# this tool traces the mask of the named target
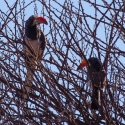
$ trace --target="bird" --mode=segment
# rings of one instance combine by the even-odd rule
[[[102,65],[101,61],[97,58],[95,57],[91,57],[87,60],[83,60],[78,67],[77,70],[81,70],[82,68],[86,66],[88,69],[88,77],[91,78],[92,88],[92,97],[91,101],[92,100],[91,104],[91,108],[95,110],[98,110],[99,106],[98,100],[100,100],[99,93],[100,95],[100,88],[103,88],[106,82],[106,72],[103,66]]]
[[[41,24],[45,24],[48,25],[47,20],[43,17],[41,17],[33,15],[31,16],[26,20],[25,27],[25,42],[23,46],[23,50],[25,55],[25,61],[27,69],[26,79],[25,81],[26,85],[25,87],[26,91],[28,91],[29,93],[30,89],[31,83],[33,79],[33,72],[35,69],[39,69],[36,67],[39,66],[43,57],[43,55],[46,45],[46,39],[44,34],[42,30],[40,30],[38,26]]]

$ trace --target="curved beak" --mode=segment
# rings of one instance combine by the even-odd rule
[[[86,66],[88,66],[86,60],[83,60],[78,67],[77,70],[79,70]]]
[[[36,19],[36,23],[39,24],[43,23],[44,24],[48,25],[48,24],[47,20],[43,17],[37,17]]]

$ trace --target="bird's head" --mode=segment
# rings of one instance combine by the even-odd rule
[[[26,20],[26,25],[33,26],[38,25],[42,23],[47,25],[48,24],[45,18],[43,17],[39,17],[32,15],[32,17],[31,15],[27,21]]]
[[[86,66],[88,66],[88,64],[89,62],[90,67],[94,69],[99,72],[102,64],[101,63],[99,59],[94,57],[89,58],[86,62],[86,60],[83,60],[78,67],[77,70],[79,70]],[[87,61],[88,61],[88,62],[87,62]]]

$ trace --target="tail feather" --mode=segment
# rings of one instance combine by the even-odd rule
[[[26,72],[25,84],[23,88],[24,88],[24,93],[25,93],[24,95],[24,99],[27,99],[29,96],[29,94],[31,90],[33,79],[35,69],[36,70],[40,69],[41,60],[40,62],[40,60],[36,60],[32,57],[27,57],[26,60],[27,74]]]
[[[27,69],[26,79],[25,79],[24,92],[24,99],[27,99],[31,90],[33,78],[33,71],[31,69]]]
[[[94,86],[93,88],[92,99],[91,108],[95,110],[98,110],[98,87]]]

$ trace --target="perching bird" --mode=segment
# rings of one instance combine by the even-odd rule
[[[25,61],[27,68],[27,73],[25,83],[26,81],[26,86],[27,86],[29,87],[25,87],[26,91],[30,91],[31,81],[32,83],[33,77],[33,71],[31,71],[31,69],[34,70],[36,69],[36,65],[38,65],[38,67],[41,62],[45,48],[46,44],[46,40],[44,34],[38,27],[39,24],[43,24],[42,23],[47,25],[48,24],[45,18],[41,17],[38,17],[33,15],[29,17],[25,24],[25,42],[26,44],[24,45]]]
[[[106,81],[106,73],[103,67],[102,68],[102,64],[99,59],[95,58],[96,57],[92,57],[90,58],[86,61],[87,60],[83,60],[78,67],[77,70],[81,69],[85,66],[89,67],[88,68],[88,75],[91,80],[92,86],[92,99],[91,108],[95,110],[98,110],[98,104],[99,106],[98,100],[100,100],[99,93],[100,95],[100,88],[104,88],[103,87]]]

